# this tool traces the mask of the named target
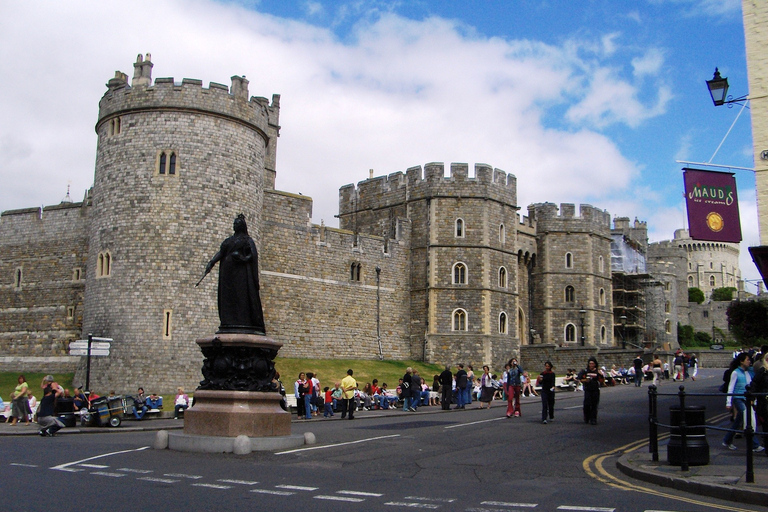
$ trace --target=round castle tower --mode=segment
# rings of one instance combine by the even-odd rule
[[[207,261],[218,251],[220,242],[232,233],[232,222],[238,213],[245,213],[250,235],[259,243],[264,188],[273,186],[280,96],[274,95],[271,106],[265,98],[249,98],[247,79],[234,75],[231,88],[213,82],[206,90],[200,80],[185,79],[177,85],[171,77],[151,81],[152,62],[148,53],[145,59],[139,54],[130,87],[125,74],[117,71],[100,103],[96,129],[98,140],[84,305],[83,334],[113,338],[110,357],[91,359],[91,387],[104,393],[112,388],[122,393],[143,385],[148,391],[170,392],[180,385],[193,390],[200,380],[202,356],[194,339],[214,333],[218,325],[215,272],[196,289],[195,284],[202,275]],[[84,368],[78,369],[78,379],[84,383]]]
[[[739,265],[739,244],[723,242],[717,242],[694,240],[690,238],[688,230],[684,229],[679,229],[674,231],[674,238],[672,242],[686,251],[688,256],[687,267],[687,286],[701,289],[707,299],[711,298],[712,291],[717,288],[728,287],[739,288],[739,283],[741,276]]]
[[[563,346],[598,345],[614,345],[613,324],[611,270],[611,247],[610,216],[607,212],[588,205],[581,205],[578,217],[573,204],[561,204],[559,215],[557,205],[550,203],[529,205],[529,217],[535,220],[538,239],[537,264],[534,270],[534,309],[537,313],[533,323],[543,343],[552,343]]]

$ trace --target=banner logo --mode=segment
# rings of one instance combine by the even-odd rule
[[[699,240],[739,243],[742,239],[740,225],[736,185],[733,173],[698,170],[685,168],[684,173],[685,192],[688,217],[689,231],[692,239]]]

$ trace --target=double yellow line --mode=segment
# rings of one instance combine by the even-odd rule
[[[691,499],[645,487],[622,480],[611,474],[603,467],[604,461],[610,457],[626,454],[648,445],[648,439],[642,439],[603,453],[590,456],[585,459],[582,464],[584,470],[588,476],[617,489],[640,492],[687,503],[736,512],[752,512],[751,509],[746,509]],[[710,419],[708,423],[716,423],[729,415],[723,414]],[[669,433],[658,436],[660,441],[669,438]]]

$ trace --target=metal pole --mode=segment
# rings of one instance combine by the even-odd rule
[[[652,460],[657,463],[659,459],[658,454],[658,444],[657,409],[657,387],[652,384],[649,388],[648,395],[649,393],[649,450],[652,454]]]
[[[681,384],[678,395],[680,400],[680,426],[679,424],[681,440],[681,471],[689,471],[688,455],[687,450],[686,423],[685,396],[685,387]]]
[[[746,409],[745,434],[747,449],[747,464],[746,479],[747,483],[754,483],[753,453],[752,449],[754,436],[754,429],[752,423],[752,404],[753,396],[748,386],[746,393]]]
[[[90,394],[89,390],[90,390],[89,384],[90,374],[91,349],[91,347],[93,334],[89,332],[88,337],[87,354],[86,377],[85,390],[88,395]]]
[[[375,269],[376,273],[377,291],[377,313],[376,317],[377,329],[377,338],[379,353],[380,360],[383,360],[383,352],[381,340],[380,319],[380,277],[381,269],[378,265]]]

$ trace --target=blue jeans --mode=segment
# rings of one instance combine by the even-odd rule
[[[732,423],[729,428],[732,430],[743,430],[745,427],[744,422],[744,418],[746,410],[746,400],[743,398],[732,397],[732,405],[736,412],[736,415]],[[736,432],[727,432],[722,442],[726,444],[731,444],[734,438]],[[756,435],[753,439],[753,450],[759,446],[758,438]],[[752,425],[753,430],[755,429],[756,425]]]
[[[307,419],[311,419],[311,413],[312,411],[310,402],[311,400],[311,394],[307,394],[303,396],[305,411],[305,418]]]
[[[472,402],[472,391],[473,387],[469,385],[465,388],[464,392],[465,394],[464,400],[464,404],[471,404]]]
[[[332,404],[331,402],[326,402],[324,405],[324,417],[329,417],[334,415]]]
[[[634,377],[635,385],[636,387],[640,387],[642,386],[643,374],[642,369],[640,370],[636,370],[635,376]]]
[[[143,418],[147,411],[147,407],[146,406],[142,406],[139,408],[134,407],[134,415],[137,420],[141,420]]]
[[[457,391],[457,408],[461,408],[465,406],[466,398],[466,392],[467,388],[459,388]]]
[[[409,410],[410,404],[410,397],[405,397],[403,398],[404,402],[403,410],[405,411]]]

